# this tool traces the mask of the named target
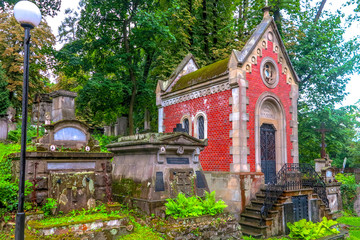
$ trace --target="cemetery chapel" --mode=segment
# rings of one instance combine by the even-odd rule
[[[208,145],[200,155],[200,161],[211,191],[216,190],[218,197],[224,199],[234,212],[242,212],[245,207],[260,189],[261,184],[266,183],[287,163],[298,163],[298,127],[297,118],[298,78],[289,59],[273,18],[269,14],[269,9],[265,8],[263,19],[242,50],[233,50],[229,57],[200,69],[193,56],[189,53],[178,66],[168,80],[158,82],[156,92],[156,101],[158,108],[158,131],[165,133],[172,132],[179,122],[188,134],[199,139],[208,139]]]

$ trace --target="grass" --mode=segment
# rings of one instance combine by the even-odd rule
[[[99,212],[101,213],[84,214],[76,215],[77,216],[67,215],[58,217],[46,218],[42,220],[35,221],[31,221],[28,225],[32,228],[38,229],[43,228],[57,227],[77,224],[84,223],[92,222],[98,220],[106,221],[116,219],[120,219],[126,217],[118,212],[113,212],[109,214],[107,213]]]
[[[356,227],[360,226],[360,217],[356,217],[344,216],[345,217],[341,217],[337,219],[338,222],[344,224],[352,226],[356,226]]]
[[[154,232],[151,228],[147,226],[143,226],[138,223],[134,222],[134,227],[135,225],[134,231],[133,233],[120,237],[119,240],[162,240],[161,234]]]

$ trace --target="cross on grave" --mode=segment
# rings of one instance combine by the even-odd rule
[[[186,132],[185,128],[183,128],[181,123],[177,124],[176,123],[176,128],[173,128],[173,132]]]
[[[326,129],[325,130],[325,125],[323,121],[321,124],[321,128],[316,130],[316,131],[321,132],[321,158],[325,158],[326,157],[326,153],[325,148],[326,147],[325,140],[325,134],[326,132],[330,132],[332,130]]]

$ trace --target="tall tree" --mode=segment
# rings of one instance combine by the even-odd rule
[[[6,77],[6,76],[2,67],[0,63],[0,115],[3,114],[5,114],[9,106],[10,106],[9,93],[8,89],[6,88],[8,84]]]
[[[23,49],[22,45],[24,36],[24,30],[11,14],[9,9],[5,10],[0,10],[0,61],[4,70],[8,83],[7,88],[9,92],[9,98],[14,108],[19,109],[21,106],[21,102],[23,78]],[[52,57],[51,50],[53,43],[54,45],[55,38],[51,32],[50,28],[44,21],[39,26],[32,31],[32,39],[30,47],[30,52],[33,53],[30,57],[29,88],[29,96],[32,96],[36,92],[45,92],[50,81],[47,75],[47,70],[51,67]]]

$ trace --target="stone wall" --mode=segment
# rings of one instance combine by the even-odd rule
[[[166,239],[187,240],[209,239],[214,240],[241,239],[241,228],[239,224],[235,218],[229,215],[225,214],[213,216],[208,216],[180,219],[174,220],[170,220],[170,224],[163,226],[159,226],[155,227],[155,230],[162,233],[166,236]]]
[[[216,191],[216,197],[225,201],[228,206],[227,211],[235,214],[236,218],[240,219],[240,214],[245,208],[245,206],[249,204],[251,199],[255,198],[255,194],[259,191],[261,186],[264,182],[263,173],[239,173],[217,172],[205,172],[205,176],[209,185],[210,191]]]
[[[111,181],[111,167],[110,160],[113,155],[109,153],[64,152],[27,152],[26,157],[26,180],[33,182],[36,175],[36,182],[37,186],[35,192],[35,200],[37,204],[41,205],[45,203],[46,198],[55,198],[59,203],[58,211],[68,212],[74,209],[90,208],[95,206],[95,200],[107,202],[107,195],[106,176]],[[13,157],[13,177],[17,179],[20,169],[19,152]],[[32,192],[28,198],[32,199],[34,196]],[[111,182],[109,183],[109,189],[111,195]]]

